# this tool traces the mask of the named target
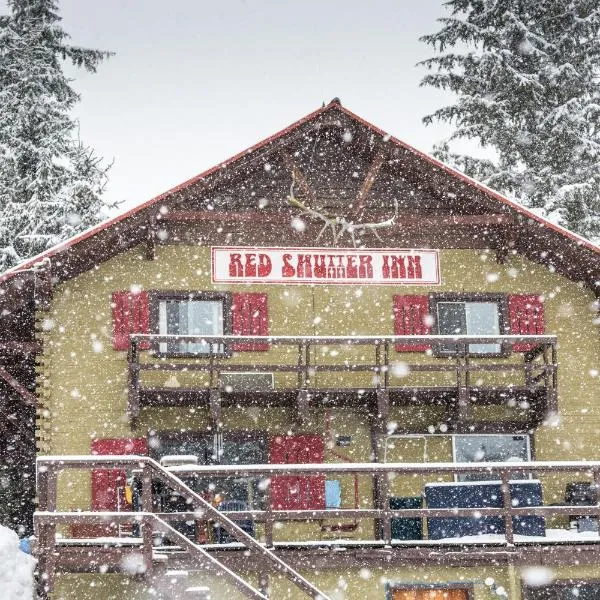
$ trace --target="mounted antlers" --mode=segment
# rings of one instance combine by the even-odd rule
[[[379,241],[384,242],[376,230],[389,227],[394,225],[398,215],[398,202],[394,198],[394,215],[390,218],[384,221],[373,223],[358,223],[341,216],[333,215],[314,209],[295,197],[294,190],[296,179],[296,174],[294,168],[292,171],[292,182],[290,188],[290,194],[288,198],[288,203],[292,206],[300,209],[304,215],[323,221],[324,224],[316,238],[318,240],[326,230],[331,229],[334,245],[347,233],[350,235],[354,248],[356,245],[355,232],[369,231],[373,233]]]

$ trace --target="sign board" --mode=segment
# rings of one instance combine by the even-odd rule
[[[439,255],[436,250],[385,249],[288,248],[212,247],[212,280],[216,283],[306,284],[344,284],[415,285],[436,285],[440,283]]]

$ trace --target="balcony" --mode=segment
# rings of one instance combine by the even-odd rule
[[[348,464],[197,466],[186,465],[164,468],[146,456],[58,456],[37,458],[38,509],[34,517],[40,567],[51,587],[55,573],[94,570],[101,564],[104,571],[117,572],[128,555],[143,556],[145,576],[152,576],[167,564],[168,569],[190,569],[199,563],[227,579],[250,598],[265,598],[233,571],[278,571],[313,599],[321,593],[295,569],[331,569],[358,563],[362,566],[417,565],[474,566],[484,564],[571,564],[575,553],[579,564],[597,564],[598,534],[600,462],[572,462],[388,464],[359,463]],[[137,510],[120,512],[67,511],[58,503],[57,480],[68,472],[120,468],[142,482]],[[352,488],[352,480],[357,480],[362,500],[349,508],[276,509],[271,492],[278,477],[342,481],[342,486]],[[220,480],[229,478],[258,479],[265,494],[259,503],[237,510],[220,510],[197,489],[209,481],[218,490]],[[394,506],[406,478],[421,481],[421,506],[414,508]],[[154,498],[154,481],[159,481],[184,499],[185,511],[167,510]],[[114,535],[100,538],[74,539],[68,535],[68,526],[95,526],[113,527]],[[565,492],[574,482],[593,491],[594,499],[586,505],[569,505]],[[200,524],[210,532],[215,524],[227,532],[229,539],[199,539],[190,523]],[[487,481],[457,481],[483,472]],[[117,534],[126,525],[133,526],[133,534]],[[342,528],[342,524],[356,524],[355,528]],[[460,489],[471,491],[470,500]],[[250,533],[244,523],[253,523]]]
[[[527,431],[536,427],[548,413],[556,410],[557,392],[557,353],[555,336],[500,335],[496,336],[273,336],[269,337],[145,335],[131,335],[128,356],[129,389],[128,414],[134,420],[142,407],[190,405],[207,408],[216,423],[220,420],[221,409],[228,406],[294,406],[299,422],[303,422],[310,407],[353,407],[367,410],[369,416],[377,416],[384,431],[391,408],[429,405],[443,408],[450,431],[497,431],[497,423],[475,418],[474,413],[484,407],[492,405],[514,408],[515,417],[512,423],[504,419],[505,431]],[[228,373],[272,374],[273,386],[238,389],[226,384]],[[176,347],[189,348],[188,343],[202,348],[200,353],[168,354],[165,349]],[[397,345],[430,348],[424,352],[396,352]],[[253,352],[232,352],[241,345],[269,351]],[[514,344],[526,345],[527,351],[513,351]],[[485,353],[472,351],[483,347],[497,350]]]

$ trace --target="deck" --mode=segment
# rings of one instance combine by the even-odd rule
[[[165,469],[149,457],[120,456],[59,456],[38,458],[39,509],[34,516],[37,540],[36,550],[48,592],[57,572],[119,571],[125,555],[143,556],[141,572],[148,577],[158,576],[165,569],[210,570],[231,580],[246,597],[265,598],[264,594],[248,585],[240,574],[252,570],[281,572],[310,597],[317,598],[321,592],[297,573],[305,568],[339,568],[352,565],[417,565],[474,566],[488,564],[571,564],[574,551],[580,564],[598,564],[600,501],[588,506],[555,504],[542,500],[559,482],[586,481],[596,490],[600,485],[600,462],[576,462],[377,464],[373,463],[289,465],[182,466]],[[72,469],[89,471],[100,468],[116,468],[139,473],[147,483],[159,478],[189,501],[188,512],[158,512],[148,485],[144,485],[140,512],[63,511],[57,504],[56,483],[59,472]],[[275,510],[272,506],[269,484],[277,477],[358,477],[382,481],[379,498],[366,507],[363,502],[352,508],[300,510],[292,509]],[[497,487],[502,498],[494,505],[460,506],[460,502],[446,506],[396,510],[390,508],[394,479],[402,476],[422,477],[424,486],[446,487],[488,485]],[[230,477],[258,478],[266,483],[263,508],[222,512],[193,490],[194,482]],[[353,538],[342,532],[330,538],[281,539],[280,533],[294,523],[350,522],[365,523],[361,536]],[[73,539],[57,533],[57,527],[80,525],[118,526],[134,524],[141,526],[139,538],[131,535]],[[233,540],[224,544],[201,544],[173,528],[177,522],[198,520],[221,526]],[[491,532],[468,536],[460,535],[432,539],[433,522],[484,522],[494,518]],[[394,539],[394,521],[400,519],[418,519],[424,528],[420,539]],[[539,502],[517,502],[516,487],[530,485],[540,489]],[[492,480],[459,483],[452,480],[453,476],[483,473]],[[250,519],[258,526],[253,536],[237,525]],[[574,516],[587,526],[578,532],[569,527],[569,519]],[[542,525],[542,531],[528,530],[528,524]],[[157,532],[161,534],[161,544],[156,543]]]
[[[130,336],[128,359],[129,388],[128,415],[135,420],[144,406],[195,406],[207,409],[218,424],[222,408],[239,404],[261,406],[293,406],[298,421],[306,420],[308,409],[318,407],[354,407],[365,411],[369,417],[378,417],[380,429],[385,430],[390,407],[435,405],[446,408],[446,421],[453,431],[498,431],[498,423],[473,420],[473,407],[492,405],[526,406],[518,419],[511,423],[503,422],[503,430],[524,432],[536,427],[548,413],[556,410],[558,379],[557,337],[551,335],[539,336],[506,335],[492,336],[248,336],[190,336],[135,334]],[[273,374],[273,385],[269,387],[236,389],[224,383],[229,373]],[[170,345],[190,343],[203,345],[203,354],[168,354],[160,350]],[[487,355],[470,353],[470,348],[480,344],[497,345],[499,352]],[[394,352],[397,345],[429,349],[408,354]],[[232,352],[239,345],[264,350],[260,352]],[[515,344],[529,346],[528,351],[512,351]],[[169,386],[163,384],[166,377],[175,377],[176,384]]]

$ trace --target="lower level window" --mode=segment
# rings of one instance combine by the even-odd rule
[[[530,588],[525,588],[524,598],[527,600],[597,600],[600,596],[600,582],[578,582],[566,581],[564,582],[558,582],[549,586]]]
[[[472,463],[499,462],[525,462],[530,460],[530,444],[528,435],[488,434],[490,435],[469,434],[471,435],[455,435],[453,439],[454,458],[455,462]],[[467,474],[458,475],[458,481],[477,481],[497,479],[497,475],[492,475],[484,471]]]
[[[212,435],[196,432],[158,432],[150,443],[153,457],[157,459],[170,455],[190,455],[196,457],[199,465],[238,465],[265,464],[267,460],[267,439],[264,433],[256,431],[238,431]],[[192,477],[187,483],[196,491],[212,501],[216,499],[227,502],[235,501],[247,508],[261,508],[264,503],[264,485],[260,486],[260,477],[249,478],[232,476],[210,480],[206,478],[196,479]]]
[[[429,587],[415,588],[395,587],[390,590],[391,594],[388,596],[393,600],[470,600],[469,590],[458,588],[447,588]]]

